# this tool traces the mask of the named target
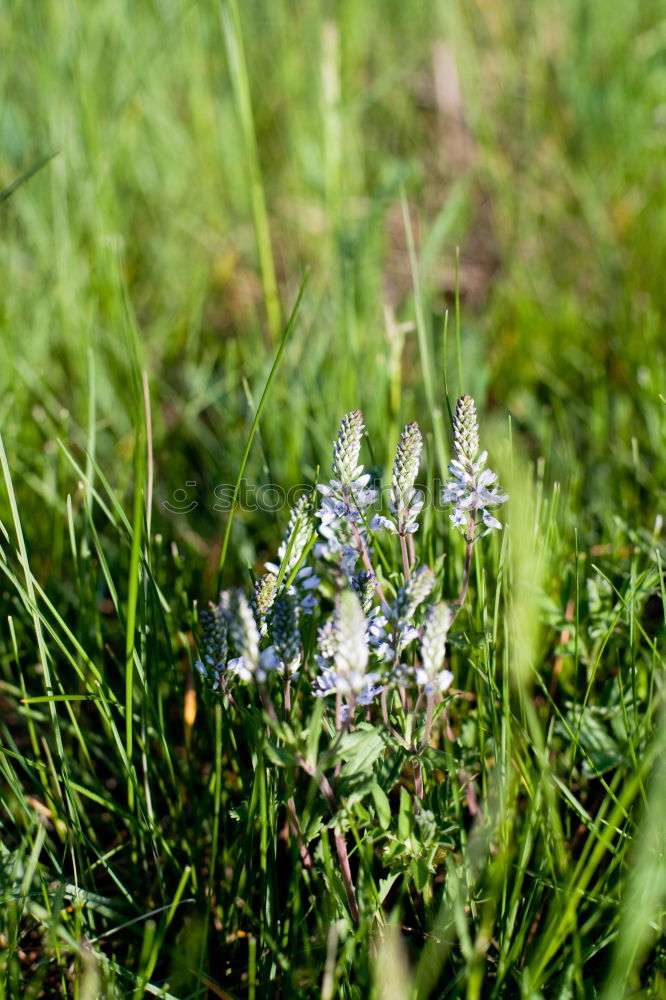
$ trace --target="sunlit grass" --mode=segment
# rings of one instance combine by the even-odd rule
[[[666,979],[663,759],[665,405],[662,283],[665,265],[663,4],[522,3],[306,5],[59,3],[8,5],[0,14],[3,93],[0,110],[0,262],[4,277],[0,329],[0,571],[0,991],[8,997],[170,996],[416,998],[661,997]],[[314,871],[302,867],[296,842],[284,833],[283,780],[225,701],[207,695],[196,677],[197,610],[222,584],[248,587],[276,551],[289,511],[238,508],[230,527],[214,489],[321,482],[341,415],[361,406],[384,479],[401,426],[418,419],[425,436],[424,486],[442,481],[451,446],[448,404],[463,390],[476,396],[511,502],[505,530],[476,551],[468,601],[449,659],[459,696],[434,741],[428,803],[435,832],[415,821],[408,794],[392,796],[389,826],[349,840],[362,920],[350,921],[332,844],[322,837]],[[465,553],[444,512],[429,510],[422,521],[423,550],[437,567],[446,600],[458,594]],[[282,332],[307,270],[311,276],[278,368],[273,369]],[[316,789],[298,788],[307,821],[317,828]]]

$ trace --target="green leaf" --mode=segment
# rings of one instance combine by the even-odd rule
[[[302,735],[305,739],[305,750],[304,755],[308,763],[313,766],[316,766],[318,754],[319,741],[322,733],[322,721],[325,708],[324,698],[315,699],[307,730],[303,731]]]
[[[285,747],[278,747],[271,742],[267,741],[264,749],[266,756],[270,761],[278,766],[285,767],[293,767],[297,765],[297,758],[294,752]]]
[[[381,904],[383,904],[390,890],[395,882],[400,876],[402,872],[393,872],[384,879],[380,879],[378,887],[379,900]]]
[[[341,770],[341,777],[350,777],[372,772],[373,765],[383,755],[385,748],[384,735],[369,723],[361,723],[355,732],[346,734],[342,739],[338,753],[339,757],[346,762]]]
[[[427,845],[433,842],[437,836],[437,825],[434,814],[431,810],[422,808],[415,816],[416,825],[418,829],[419,839],[423,845]]]
[[[0,191],[0,204],[8,199],[20,186],[28,181],[54,157],[61,151],[58,149],[54,149],[34,162],[30,167],[17,178],[8,186]]]
[[[309,818],[306,824],[302,829],[302,836],[306,843],[309,843],[317,837],[324,826],[324,816],[320,813],[313,813]]]
[[[228,810],[228,815],[233,819],[245,825],[248,820],[248,804],[244,802]]]
[[[453,755],[447,752],[427,746],[424,750],[420,758],[422,764],[426,765],[430,769],[437,769],[447,773],[456,767],[456,761]]]
[[[427,864],[423,858],[412,858],[410,865],[410,871],[417,891],[422,892],[428,883],[430,872]]]
[[[371,797],[374,779],[367,775],[344,779],[342,777],[337,784],[337,790],[342,807],[331,820],[331,824],[334,825],[345,817],[349,817],[353,811],[357,819],[361,819],[363,823],[369,822],[370,816],[367,808],[363,807],[364,802]]]
[[[578,710],[570,712],[568,721],[573,732],[578,734],[578,743],[580,748],[586,755],[582,765],[582,772],[588,777],[593,777],[611,769],[624,761],[625,757],[625,752],[598,711],[590,707],[586,707],[581,714]],[[564,726],[558,725],[558,730],[564,733]]]
[[[374,802],[378,820],[381,827],[385,830],[390,826],[391,816],[391,810],[388,797],[376,781],[372,783],[370,791]]]
[[[400,793],[400,804],[398,820],[398,835],[401,841],[406,842],[409,838],[413,828],[414,821],[412,804],[410,796],[403,786]]]

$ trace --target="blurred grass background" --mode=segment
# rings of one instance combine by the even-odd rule
[[[201,505],[191,542],[202,552],[219,527],[211,502],[214,485],[234,481],[250,405],[242,384],[257,393],[274,353],[280,320],[259,260],[275,275],[282,315],[289,310],[305,268],[313,272],[308,298],[276,392],[274,418],[262,429],[274,482],[298,482],[303,461],[318,456],[343,410],[361,405],[371,430],[423,413],[424,400],[415,333],[402,331],[415,315],[400,196],[406,190],[418,242],[423,301],[436,365],[441,367],[444,312],[453,305],[459,247],[462,339],[468,390],[513,419],[535,455],[544,453],[555,478],[570,481],[592,528],[622,506],[647,519],[644,491],[662,464],[663,423],[653,400],[663,386],[663,277],[666,261],[664,4],[602,5],[580,1],[405,5],[389,3],[246,4],[237,23],[224,3],[6,4],[1,21],[3,97],[0,119],[0,174],[4,187],[53,150],[54,159],[1,206],[0,250],[3,275],[1,391],[8,446],[25,483],[52,483],[50,497],[62,496],[60,457],[46,445],[57,435],[81,443],[89,403],[88,349],[94,353],[101,458],[122,458],[133,430],[127,398],[127,330],[151,379],[158,495],[167,499],[188,480],[197,482]],[[244,555],[271,529],[250,521]],[[234,69],[238,50],[245,53],[246,75]],[[261,458],[257,452],[252,475],[259,482]]]
[[[125,623],[109,621],[114,573],[126,574],[127,550],[117,523],[90,514],[80,480],[96,463],[118,500],[130,511],[137,423],[136,372],[149,373],[155,476],[153,520],[170,608],[165,632],[186,633],[191,599],[209,596],[215,582],[222,525],[214,487],[234,483],[256,406],[305,270],[311,272],[307,293],[246,473],[248,483],[293,485],[313,478],[345,410],[360,406],[383,465],[403,423],[416,418],[431,433],[429,379],[444,411],[443,371],[452,394],[471,392],[497,440],[510,434],[537,471],[535,524],[549,525],[546,620],[560,630],[567,600],[576,598],[574,571],[561,567],[576,552],[613,558],[617,585],[638,586],[631,545],[647,551],[665,499],[664,323],[666,256],[666,3],[575,0],[442,2],[157,2],[5,2],[0,5],[0,190],[54,155],[0,203],[0,424],[33,573],[74,631],[110,660]],[[247,510],[237,515],[226,576],[240,581],[275,549],[287,516]],[[19,630],[18,646],[30,664],[36,653],[21,603],[11,587],[1,595]],[[4,695],[15,709],[17,641],[3,624]],[[71,580],[71,525],[93,550],[95,567]],[[416,295],[401,197],[413,226],[420,286]],[[458,294],[463,380],[459,386],[453,339]],[[198,508],[188,514],[168,512],[162,501],[184,506],[194,498]],[[2,524],[11,524],[8,495],[1,493]],[[538,505],[560,483],[547,516]],[[155,710],[159,718],[170,697],[160,689]],[[654,605],[647,630],[664,629]],[[416,335],[421,308],[427,350]],[[57,441],[61,441],[81,465],[75,470]],[[591,614],[610,596],[591,596]]]

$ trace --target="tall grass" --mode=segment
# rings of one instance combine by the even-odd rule
[[[4,280],[0,320],[1,536],[0,717],[0,985],[6,997],[100,996],[588,998],[661,997],[666,978],[663,772],[664,500],[666,424],[662,288],[666,249],[663,161],[664,3],[420,4],[127,4],[64,5],[47,0],[0,10],[3,94],[0,115],[0,257]],[[447,402],[464,390],[476,395],[512,499],[504,534],[477,550],[468,603],[449,660],[460,693],[433,747],[422,814],[413,813],[408,776],[375,827],[352,802],[348,838],[362,920],[352,921],[325,835],[313,870],[302,867],[296,840],[285,832],[285,776],[256,751],[260,708],[241,724],[229,704],[206,693],[196,678],[197,606],[214,595],[223,547],[224,583],[247,585],[277,548],[289,512],[253,508],[252,487],[316,482],[329,464],[331,438],[344,411],[362,406],[379,476],[404,423],[418,418],[427,437],[423,482],[442,481],[450,448]],[[465,544],[449,535],[446,514],[432,511],[422,520],[423,551],[438,564],[445,599],[458,593]],[[279,368],[271,375],[283,329],[307,269],[312,273]],[[229,529],[214,489],[238,483],[242,502]],[[292,790],[317,831],[316,791],[301,782]]]

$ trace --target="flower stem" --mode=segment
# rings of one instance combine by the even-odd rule
[[[418,813],[424,794],[423,779],[421,766],[418,760],[412,761],[414,784],[414,811]]]
[[[410,561],[407,548],[406,540],[404,534],[400,534],[400,541],[404,571],[405,575],[405,581],[409,581],[410,577]]]
[[[395,739],[403,746],[405,746],[405,741],[403,737],[399,732],[392,724],[389,718],[388,712],[387,695],[387,687],[384,685],[381,695],[381,706],[383,719],[387,728]]]
[[[453,614],[452,621],[461,610],[468,592],[473,550],[476,513],[476,507],[470,513],[470,517],[466,539],[467,544],[461,589]]]
[[[226,678],[222,674],[220,677],[220,687],[223,693],[236,712],[240,715],[242,714],[240,709],[236,701],[233,696],[229,690]]]
[[[375,590],[382,604],[388,604],[383,592],[381,586],[377,580],[375,572],[373,567],[364,541],[356,525],[352,521],[351,526],[354,537],[362,557],[364,565],[367,571],[375,577]]]
[[[430,743],[434,703],[434,696],[431,694],[427,696],[426,711],[426,715],[423,741],[416,751],[420,755]]]
[[[357,925],[360,921],[360,917],[351,872],[346,845],[342,832],[336,827],[333,832],[340,865],[340,869],[352,918]],[[338,805],[333,790],[326,776],[317,772],[316,766],[310,765],[301,754],[296,754],[296,759],[299,765],[304,771],[317,780],[321,791],[325,798],[333,816],[337,817]],[[277,714],[265,685],[258,685],[263,705],[269,717],[274,723],[278,722]],[[307,848],[301,837],[301,857],[303,857],[303,848],[307,853]],[[292,819],[296,818],[295,807]]]
[[[345,839],[337,825],[334,829],[334,838],[340,866],[340,870],[352,918],[356,924],[360,923],[360,918]],[[316,780],[333,816],[337,817],[338,805],[333,790],[326,776],[317,772],[317,768],[309,763],[301,754],[297,754],[297,760],[302,769]]]
[[[299,854],[304,867],[308,869],[313,868],[313,862],[308,848],[301,831],[293,796],[287,801],[287,809],[290,825],[299,845]]]
[[[291,679],[289,669],[289,664],[285,661],[284,670],[284,702],[285,714],[288,715],[291,713]]]
[[[419,747],[412,747],[412,752],[417,755],[420,756],[429,744],[432,725],[434,698],[432,694],[427,695],[426,710],[426,715],[423,740]],[[413,760],[412,764],[413,768],[415,795],[415,810],[417,812],[424,795],[423,776],[421,766],[419,760]]]
[[[294,800],[292,795],[287,803],[287,809],[290,824],[299,844],[299,853],[305,868],[311,868],[313,863],[310,853],[301,831]],[[258,685],[263,707],[273,723],[278,723],[278,718],[272,700],[268,691],[262,683]]]
[[[409,558],[410,568],[413,568],[416,559],[415,552],[414,536],[411,532],[408,537],[409,554]]]
[[[350,910],[354,923],[360,924],[360,916],[356,899],[346,845],[344,837],[340,829],[334,828],[334,838],[339,859],[341,873],[347,897]]]
[[[267,714],[272,722],[277,724],[279,722],[278,717],[271,698],[266,687],[262,684],[257,684],[258,687],[262,703]]]

